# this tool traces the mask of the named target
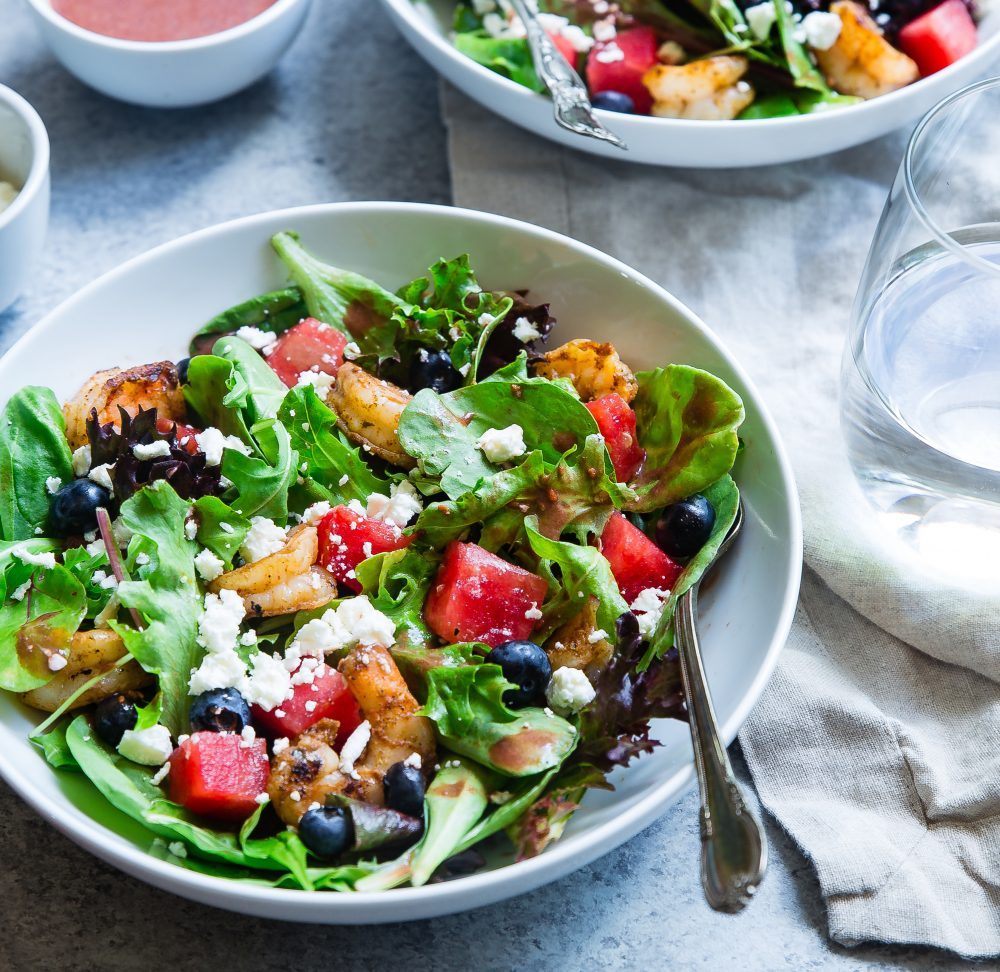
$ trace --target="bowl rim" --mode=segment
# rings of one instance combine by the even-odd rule
[[[25,0],[34,11],[56,29],[82,42],[96,47],[125,52],[139,52],[151,55],[166,55],[212,48],[235,42],[248,35],[268,29],[289,10],[302,4],[308,4],[311,0],[275,0],[270,6],[251,18],[225,30],[202,36],[174,41],[138,41],[104,35],[80,26],[57,12],[52,5],[51,0]]]
[[[760,119],[738,120],[738,128],[759,131],[770,129],[778,132],[795,125],[803,129],[823,127],[829,117],[841,117],[844,112],[851,112],[857,118],[862,111],[871,114],[907,100],[915,90],[925,90],[932,85],[940,89],[940,98],[946,93],[948,80],[960,70],[968,70],[972,64],[1000,56],[1000,28],[969,53],[944,69],[888,94],[837,109],[821,110],[809,114]],[[418,0],[381,0],[415,32],[441,54],[471,70],[483,80],[492,79],[503,87],[509,96],[520,100],[523,104],[549,102],[547,97],[493,71],[459,52],[445,35],[431,29],[426,18],[419,13]],[[690,131],[707,133],[729,131],[737,121],[678,119],[610,112],[603,109],[594,110],[610,126],[625,132],[631,129],[651,131],[659,126],[673,130],[676,135]],[[987,16],[1000,18],[999,12]]]
[[[669,805],[668,797],[681,793],[694,783],[693,761],[657,783],[631,806],[588,833],[583,847],[558,841],[539,856],[485,872],[418,888],[397,888],[387,892],[316,893],[295,889],[265,887],[202,874],[151,856],[76,807],[70,812],[54,810],[34,781],[34,774],[19,771],[0,757],[0,774],[40,815],[84,848],[128,873],[184,896],[234,910],[243,910],[240,903],[254,906],[254,913],[285,919],[279,908],[296,901],[296,920],[342,923],[357,921],[369,923],[388,922],[461,911],[525,892],[579,868],[624,842],[657,819]],[[434,204],[368,201],[317,204],[264,212],[216,224],[166,242],[109,270],[52,310],[9,349],[6,356],[25,349],[25,345],[44,336],[49,321],[68,312],[95,291],[129,274],[132,270],[190,245],[277,220],[293,225],[296,219],[340,213],[417,213],[473,223],[558,244],[599,263],[655,294],[719,353],[746,392],[774,448],[774,459],[785,493],[785,512],[790,528],[787,576],[774,581],[783,588],[782,605],[774,624],[774,633],[761,665],[737,707],[721,729],[726,745],[731,742],[761,695],[787,639],[797,604],[803,552],[801,515],[791,463],[776,426],[755,385],[723,343],[694,312],[658,284],[622,262],[589,245],[543,227],[491,213]],[[468,897],[489,890],[489,896]],[[277,911],[262,910],[270,903]]]
[[[0,231],[17,219],[19,215],[29,207],[34,199],[44,187],[50,164],[50,144],[46,128],[39,114],[29,102],[15,91],[7,86],[0,84],[0,102],[10,107],[26,126],[32,149],[32,156],[27,177],[12,203],[0,213]]]

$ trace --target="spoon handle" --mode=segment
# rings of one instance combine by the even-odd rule
[[[602,125],[594,116],[586,86],[578,74],[561,54],[525,0],[511,0],[512,6],[524,25],[536,72],[539,78],[551,94],[556,122],[562,127],[572,132],[607,142],[627,151],[625,142]]]
[[[702,882],[708,903],[716,911],[739,912],[750,900],[763,878],[767,863],[767,845],[762,826],[748,806],[733,773],[718,727],[707,683],[696,626],[697,584],[679,599],[676,616],[676,640],[682,677],[686,693],[690,728],[701,798],[700,830],[702,845],[701,864]]]

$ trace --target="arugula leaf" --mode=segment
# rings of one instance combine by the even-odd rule
[[[643,468],[632,484],[639,496],[625,505],[633,511],[646,512],[660,508],[705,489],[729,471],[735,460],[739,444],[736,430],[744,418],[744,408],[739,396],[720,379],[704,371],[681,365],[670,365],[664,368],[638,373],[639,392],[632,405],[636,413],[638,438],[648,454]]]
[[[246,342],[234,336],[225,336],[218,340],[213,349],[213,355],[233,363],[233,374],[229,383],[230,390],[222,402],[226,408],[239,408],[247,425],[252,430],[255,425],[276,419],[281,404],[288,390],[258,351]]]
[[[85,547],[73,547],[63,553],[63,565],[81,584],[85,590],[87,606],[86,617],[90,619],[96,618],[105,608],[113,595],[113,589],[101,585],[94,577],[96,570],[102,570],[107,574],[112,573],[106,552],[102,551],[95,554],[89,553]]]
[[[390,483],[373,472],[358,449],[350,445],[336,427],[337,416],[319,397],[313,386],[291,388],[282,404],[278,416],[280,422],[289,430],[292,445],[300,460],[299,474],[307,476],[323,487],[325,497],[335,505],[348,503],[352,498],[364,503],[372,493],[388,494]]]
[[[30,539],[46,526],[49,514],[50,497],[46,487],[46,480],[53,476],[65,483],[74,478],[70,450],[66,439],[64,419],[59,403],[50,389],[28,385],[11,396],[0,415],[0,533],[6,541]]]
[[[396,627],[397,646],[412,647],[432,644],[434,639],[423,617],[423,605],[437,571],[438,557],[408,547],[369,558],[357,566],[357,578],[373,607],[390,618]]]
[[[188,380],[183,389],[187,405],[198,417],[203,427],[215,427],[227,435],[235,435],[248,445],[255,445],[243,412],[239,407],[229,407],[224,403],[233,391],[244,392],[244,383],[239,380],[233,362],[213,354],[204,354],[192,358],[189,365]]]
[[[543,607],[546,629],[550,630],[578,611],[586,597],[594,597],[598,600],[597,626],[608,633],[608,640],[612,640],[612,635],[618,618],[630,608],[621,595],[607,560],[595,547],[551,539],[537,531],[537,517],[530,517],[524,522],[530,547],[541,559],[536,571],[547,580],[554,595],[548,598]]]
[[[266,431],[266,453],[274,456],[273,460],[255,456],[246,456],[235,450],[226,449],[222,464],[222,474],[233,483],[234,495],[229,504],[245,517],[263,516],[284,524],[288,515],[288,494],[297,477],[298,455],[292,448],[288,431],[279,421],[268,425],[254,427],[254,434],[263,439]]]
[[[270,241],[301,291],[311,316],[346,333],[360,334],[372,326],[389,318],[402,302],[398,297],[362,275],[328,265],[311,255],[300,243],[298,234],[291,232],[279,232]]]
[[[233,333],[243,326],[249,326],[278,335],[293,326],[308,314],[301,292],[297,287],[290,287],[253,297],[218,314],[197,331],[190,343],[190,352],[192,356],[204,353],[214,344],[215,336]]]
[[[157,555],[141,580],[122,581],[118,588],[118,596],[124,607],[138,609],[147,625],[142,631],[113,621],[110,626],[122,637],[129,652],[146,671],[158,676],[162,697],[163,721],[175,736],[186,731],[190,671],[198,666],[203,653],[197,642],[201,600],[194,567],[195,544],[185,538],[184,523],[189,507],[166,482],[160,481],[142,490],[122,505],[121,520],[137,537],[155,547]]]
[[[516,777],[529,776],[558,766],[575,747],[577,734],[573,725],[560,717],[537,708],[509,709],[503,702],[502,695],[514,686],[504,678],[499,665],[481,663],[434,667],[425,672],[427,698],[420,712],[434,722],[437,733],[446,747],[504,775]]]
[[[195,501],[193,505],[198,525],[196,537],[198,544],[209,549],[228,566],[232,565],[233,559],[243,542],[250,527],[250,521],[216,496],[204,496]]]

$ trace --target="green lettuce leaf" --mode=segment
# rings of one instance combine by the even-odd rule
[[[247,385],[238,375],[233,362],[212,354],[194,356],[189,363],[188,382],[184,386],[184,394],[188,407],[194,412],[203,428],[214,427],[227,435],[235,435],[248,445],[255,446],[243,410],[236,406],[230,407],[224,404],[232,393],[243,394]]]
[[[682,365],[671,365],[665,368],[638,373],[639,392],[633,404],[636,415],[639,441],[648,454],[639,476],[631,483],[639,496],[626,504],[629,509],[643,513],[658,509],[705,489],[732,469],[739,445],[737,431],[744,418],[743,404],[738,395],[720,379],[704,371]]]
[[[357,578],[373,606],[392,620],[396,627],[397,645],[411,647],[433,644],[434,639],[423,617],[423,606],[438,568],[438,557],[408,548],[377,555],[362,562],[357,568]]]
[[[228,566],[232,566],[233,559],[243,542],[250,527],[250,521],[216,496],[204,496],[195,501],[193,505],[198,525],[196,539],[199,545],[208,548]]]
[[[231,506],[246,518],[262,516],[283,524],[288,518],[289,489],[295,484],[297,476],[298,455],[292,447],[288,431],[279,421],[269,425],[254,427],[254,435],[266,442],[265,452],[274,458],[246,456],[236,450],[226,449],[222,464],[222,474],[233,483],[232,497],[227,494]]]
[[[63,565],[81,584],[85,590],[87,602],[86,618],[95,619],[106,607],[113,594],[113,590],[101,585],[94,577],[95,571],[102,570],[107,576],[112,573],[107,555],[104,551],[94,554],[89,553],[85,547],[73,547],[63,553]]]
[[[229,391],[223,400],[224,407],[239,409],[252,432],[254,426],[274,420],[288,389],[266,362],[260,353],[245,341],[234,336],[225,336],[218,340],[213,349],[213,355],[231,363],[234,371],[229,383]]]
[[[153,560],[142,579],[122,582],[118,588],[119,599],[124,606],[138,610],[147,625],[142,631],[113,621],[111,627],[120,634],[131,654],[145,670],[158,676],[163,708],[163,721],[175,736],[187,731],[188,686],[191,670],[198,666],[204,652],[197,641],[201,601],[194,565],[196,544],[185,537],[184,524],[189,506],[165,481],[159,481],[140,491],[122,505],[121,520],[136,536],[156,550]]]
[[[478,63],[534,91],[543,92],[544,88],[535,72],[531,54],[526,41],[522,38],[494,38],[484,30],[478,29],[454,34],[453,41],[456,49]]]
[[[74,478],[70,450],[66,439],[64,418],[58,402],[50,389],[28,385],[11,396],[0,415],[0,532],[6,541],[34,538],[37,530],[44,530],[48,520],[50,499],[45,482],[52,476],[65,483]]]
[[[193,337],[190,346],[190,354],[194,356],[202,352],[211,336],[232,333],[245,325],[276,334],[281,334],[307,316],[308,312],[299,289],[291,287],[253,297],[220,313],[203,326]]]

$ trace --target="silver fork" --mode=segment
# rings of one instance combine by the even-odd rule
[[[687,703],[690,728],[701,797],[700,828],[702,845],[701,874],[706,900],[717,911],[734,912],[742,910],[753,896],[762,880],[767,866],[767,844],[762,825],[748,806],[736,780],[719,732],[705,673],[696,627],[698,583],[679,599],[676,617],[676,642]],[[744,516],[741,500],[736,518],[713,561],[717,562],[731,546],[742,528]]]
[[[537,11],[531,8],[525,0],[510,0],[512,6],[524,25],[536,72],[542,82],[551,94],[555,120],[561,127],[578,134],[608,142],[626,151],[628,146],[621,138],[604,127],[594,115],[585,84],[577,73],[561,54],[537,18]]]

